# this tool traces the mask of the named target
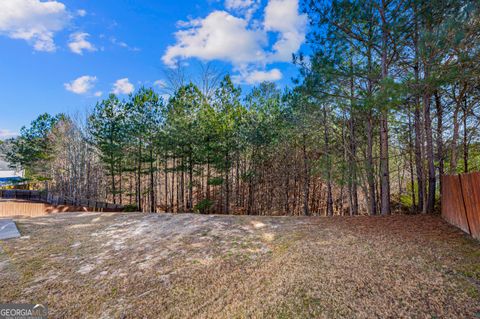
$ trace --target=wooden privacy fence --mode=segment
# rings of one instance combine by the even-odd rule
[[[123,211],[122,205],[108,203],[89,199],[73,198],[71,197],[54,195],[48,192],[25,190],[0,190],[0,198],[3,199],[30,201],[47,203],[56,206],[70,206],[82,208],[81,210],[92,211],[116,212]]]
[[[458,227],[476,239],[480,239],[480,171],[474,173],[455,175],[446,175],[442,176],[442,217],[448,222]]]
[[[13,218],[14,217],[33,217],[42,216],[54,213],[67,212],[86,212],[90,209],[83,207],[72,206],[62,205],[53,205],[46,203],[38,201],[29,201],[17,199],[0,199],[0,218],[7,217]]]

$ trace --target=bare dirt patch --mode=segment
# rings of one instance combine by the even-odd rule
[[[47,302],[52,318],[193,318],[255,318],[259,317],[288,318],[314,317],[319,318],[480,318],[480,244],[464,235],[435,216],[409,216],[333,218],[222,216],[116,213],[65,213],[50,216],[18,220],[17,224],[23,237],[0,242],[0,302]]]

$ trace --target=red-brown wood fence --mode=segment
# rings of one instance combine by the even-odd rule
[[[63,196],[57,196],[46,192],[25,190],[0,190],[0,216],[9,216],[13,215],[30,216],[39,216],[57,212],[87,211],[108,212],[122,212],[124,207],[120,205],[86,199],[74,198]]]
[[[457,175],[446,175],[442,176],[442,217],[448,222],[458,227],[476,239],[480,239],[480,172]]]

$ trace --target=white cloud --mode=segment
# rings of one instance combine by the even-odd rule
[[[103,93],[102,91],[98,91],[94,93],[94,96],[97,97],[101,97]]]
[[[112,44],[128,49],[129,51],[133,51],[136,52],[141,51],[141,49],[136,47],[132,47],[125,42],[121,41],[120,41],[114,37],[111,37],[110,40]]]
[[[131,83],[130,83],[128,78],[121,78],[123,79],[119,79],[114,83],[112,93],[117,94],[129,94],[133,92],[134,90],[134,85]]]
[[[233,9],[242,9],[247,8],[253,5],[254,4],[254,0],[226,0],[225,3],[225,7],[230,10]]]
[[[87,15],[87,11],[83,9],[79,9],[78,11],[77,9],[77,15],[81,17],[83,17]]]
[[[77,32],[70,35],[70,40],[68,44],[69,47],[72,52],[81,55],[83,55],[83,51],[91,51],[89,52],[97,51],[96,47],[86,39],[90,36],[88,33],[82,32]]]
[[[0,3],[0,34],[5,35],[13,39],[22,39],[33,45],[35,50],[39,51],[54,52],[56,48],[53,38],[55,33],[63,29],[68,23],[71,17],[63,3],[56,1],[22,0],[2,0]]]
[[[237,66],[246,65],[253,62],[259,62],[265,59],[265,53],[261,47],[267,43],[266,34],[260,31],[249,29],[246,20],[235,17],[224,11],[214,11],[208,15],[205,19],[197,19],[191,21],[188,29],[177,31],[175,34],[177,41],[175,45],[168,47],[166,52],[162,59],[165,64],[172,67],[176,65],[180,59],[195,57],[204,60],[215,60],[215,59],[227,61]]]
[[[279,79],[283,76],[278,69],[263,71],[269,64],[279,62],[290,62],[292,55],[298,51],[305,39],[307,20],[306,14],[300,14],[298,0],[269,0],[264,10],[264,17],[262,22],[256,21],[250,22],[250,18],[245,10],[256,9],[261,1],[255,0],[225,0],[225,8],[245,16],[237,17],[225,11],[214,11],[204,18],[193,19],[188,22],[177,23],[179,30],[175,33],[176,43],[168,47],[162,59],[167,66],[176,67],[180,61],[190,58],[197,58],[205,61],[220,60],[233,64],[233,69],[240,73],[235,77],[242,82],[253,82]],[[273,38],[274,44],[268,43]],[[251,71],[258,68],[258,71]]]
[[[269,71],[260,71],[256,70],[251,72],[242,72],[238,75],[233,76],[232,79],[235,83],[252,84],[256,84],[267,81],[273,82],[282,79],[282,74],[280,70],[276,68]]]
[[[246,20],[250,20],[251,16],[258,10],[260,4],[260,0],[226,0],[225,3],[225,9],[230,10],[245,16]]]
[[[279,32],[278,41],[274,44],[273,48],[275,52],[271,58],[276,61],[283,61],[287,62],[291,60],[292,54],[298,50],[305,39],[305,35],[307,22],[307,16],[304,14],[300,15],[298,12],[298,0],[270,0],[265,9],[265,14],[264,27],[266,31]]]
[[[97,79],[95,76],[90,76],[86,75],[78,78],[74,80],[69,83],[65,83],[64,85],[65,89],[76,94],[84,94],[91,90],[94,86],[95,83]]]
[[[12,131],[8,129],[0,129],[0,140],[4,140],[10,138],[15,137],[19,135],[18,132]]]

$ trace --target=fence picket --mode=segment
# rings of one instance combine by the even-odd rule
[[[458,227],[476,239],[480,239],[480,172],[457,175],[446,175],[442,176],[442,217],[449,223]]]

